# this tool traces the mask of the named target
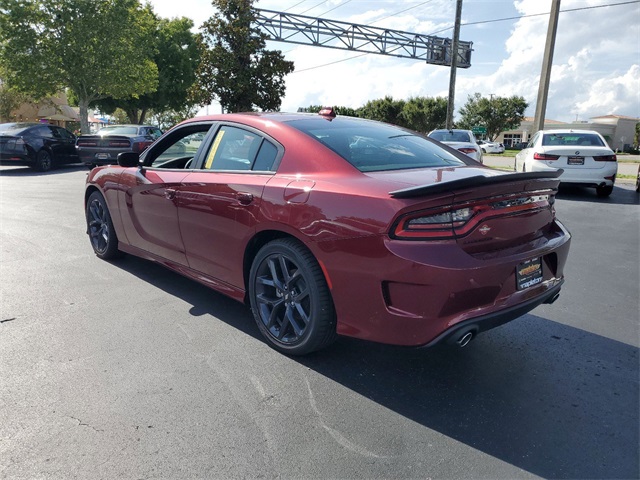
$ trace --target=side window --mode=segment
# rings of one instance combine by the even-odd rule
[[[49,128],[51,132],[51,136],[57,139],[61,139],[63,138],[61,134],[57,128],[52,126]]]
[[[151,129],[150,130],[150,134],[154,140],[158,138],[162,135],[162,133],[159,129],[153,128]]]
[[[169,137],[162,140],[160,144],[156,143],[149,150],[149,157],[145,160],[145,164],[155,168],[161,168],[184,169],[193,168],[192,162],[210,127],[209,124],[187,126],[182,128]]]
[[[225,125],[219,129],[205,160],[204,169],[213,170],[251,170],[254,160],[262,142],[262,137],[240,128]]]
[[[33,133],[38,136],[46,138],[53,138],[53,136],[49,127],[45,126],[39,126],[33,130]]]
[[[71,140],[73,137],[71,133],[65,129],[63,128],[56,128],[55,131],[57,132],[58,136],[62,138],[67,140]]]
[[[266,140],[264,140],[258,152],[255,163],[254,162],[253,170],[258,171],[272,171],[278,152],[277,148],[273,144]]]

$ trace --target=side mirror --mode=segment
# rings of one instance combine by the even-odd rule
[[[119,166],[124,167],[137,167],[139,164],[140,157],[139,153],[135,152],[125,152],[118,154],[117,161]]]

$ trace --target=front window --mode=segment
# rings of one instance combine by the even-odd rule
[[[465,162],[423,137],[401,128],[374,122],[342,118],[337,118],[330,122],[322,118],[294,120],[287,123],[293,127],[314,138],[338,154],[355,167],[362,172],[385,171],[430,167],[463,166]]]

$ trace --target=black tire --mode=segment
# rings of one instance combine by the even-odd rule
[[[53,163],[53,158],[51,154],[46,150],[42,149],[37,153],[36,162],[34,166],[35,171],[44,172],[51,170]]]
[[[609,186],[600,186],[596,187],[596,193],[598,197],[602,197],[604,198],[610,196],[613,190],[613,185]]]
[[[118,240],[106,202],[100,192],[94,191],[89,197],[86,206],[86,212],[87,230],[93,250],[98,257],[105,260],[116,258],[122,255],[118,248]]]
[[[303,355],[326,347],[336,339],[336,316],[330,292],[321,268],[315,258],[307,248],[294,239],[279,239],[266,244],[257,254],[252,264],[249,281],[249,293],[252,312],[258,327],[270,346],[281,352],[292,355]]]

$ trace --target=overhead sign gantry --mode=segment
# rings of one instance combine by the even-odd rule
[[[269,36],[270,40],[366,53],[378,54],[425,61],[430,64],[450,66],[452,58],[452,39],[368,26],[262,9],[257,9],[256,24]],[[472,42],[459,41],[458,50],[457,66],[461,68],[470,68],[471,62]]]

